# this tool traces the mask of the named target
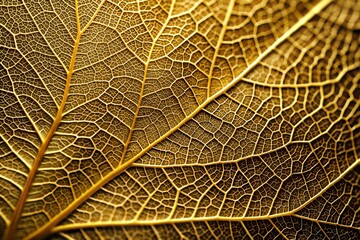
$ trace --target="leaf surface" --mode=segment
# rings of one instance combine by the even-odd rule
[[[293,239],[304,238],[335,239],[358,239],[360,235],[360,157],[360,47],[360,5],[357,0],[337,1],[250,1],[228,0],[209,1],[155,0],[142,1],[78,0],[7,0],[0,3],[0,234],[6,239],[110,239],[115,236],[120,239],[263,239]]]

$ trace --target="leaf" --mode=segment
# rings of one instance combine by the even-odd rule
[[[8,0],[0,2],[0,157],[0,228],[3,239],[209,239],[313,238],[324,239],[360,239],[360,87],[360,36],[360,3],[355,0],[339,1],[323,0],[317,1],[171,0],[162,1],[76,0]]]

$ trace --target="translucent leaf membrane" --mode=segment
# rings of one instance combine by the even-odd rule
[[[117,0],[46,0],[40,1],[0,0],[0,233],[3,239],[261,239],[297,239],[304,238],[335,239],[360,239],[359,163],[360,159],[360,72],[360,3],[356,0],[337,1],[325,0],[314,1],[174,0],[121,1]]]

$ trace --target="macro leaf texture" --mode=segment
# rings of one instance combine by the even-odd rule
[[[316,0],[312,1],[272,0],[0,0],[0,235],[4,240],[25,239],[360,239],[360,2],[356,0]]]

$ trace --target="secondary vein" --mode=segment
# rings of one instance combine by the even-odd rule
[[[54,120],[46,136],[43,140],[40,146],[37,154],[34,160],[33,166],[30,169],[29,174],[22,191],[13,213],[11,217],[9,226],[6,231],[4,236],[4,240],[10,240],[14,238],[16,229],[22,214],[24,206],[39,167],[47,149],[62,119],[65,107],[69,93],[71,81],[74,70],[75,62],[77,54],[81,36],[86,30],[93,21],[96,15],[106,0],[102,1],[94,15],[85,27],[81,30],[78,4],[78,0],[75,0],[75,9],[77,28],[77,36],[74,45],[72,55],[70,61],[69,67],[66,72],[66,81],[62,100]]]

